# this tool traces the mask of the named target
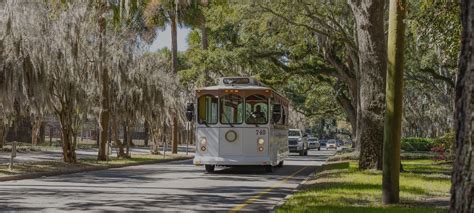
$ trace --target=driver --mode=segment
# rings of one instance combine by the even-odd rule
[[[265,113],[261,111],[261,107],[260,105],[256,105],[254,113],[253,111],[250,118],[249,116],[249,120],[248,123],[266,123],[266,120]]]

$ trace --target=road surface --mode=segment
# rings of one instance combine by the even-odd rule
[[[265,211],[270,210],[288,194],[292,193],[299,183],[303,180],[329,157],[334,154],[334,151],[310,151],[308,156],[299,156],[292,154],[286,162],[283,168],[278,168],[272,173],[265,173],[263,168],[248,167],[232,168],[216,168],[215,174],[205,174],[203,166],[194,166],[190,160],[169,163],[137,166],[83,173],[27,180],[0,182],[0,211],[41,211],[52,212],[65,211],[72,212],[95,211],[218,211],[240,210]]]

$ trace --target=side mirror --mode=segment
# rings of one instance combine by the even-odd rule
[[[275,123],[279,121],[282,115],[281,108],[281,104],[274,104],[272,107],[272,121]]]
[[[192,103],[187,103],[186,110],[186,117],[188,121],[192,121],[194,116],[194,104]]]

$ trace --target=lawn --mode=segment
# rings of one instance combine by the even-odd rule
[[[74,164],[68,164],[61,161],[39,161],[20,163],[14,164],[14,169],[10,171],[7,164],[0,164],[0,177],[11,176],[24,175],[28,175],[42,173],[53,173],[62,172],[66,173],[77,172],[86,169],[105,169],[107,168],[141,164],[150,163],[157,163],[161,161],[169,160],[173,160],[186,159],[190,157],[188,156],[177,154],[168,154],[165,156],[161,155],[141,154],[134,154],[132,158],[126,159],[111,158],[109,161],[98,161],[95,159],[84,159],[78,160],[78,162]]]
[[[381,185],[382,179],[380,171],[358,171],[357,165],[354,161],[349,164],[349,168],[329,168],[319,173],[310,181],[305,185],[305,189],[298,192],[294,195],[281,207],[276,211],[284,212],[383,212],[447,212],[446,206],[449,198],[450,183],[450,176],[445,174],[450,171],[450,164],[445,163],[443,164],[429,160],[406,160],[402,162],[406,172],[401,173],[400,178],[400,197],[401,203],[397,205],[381,206]]]

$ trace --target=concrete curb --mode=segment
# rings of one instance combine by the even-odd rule
[[[326,159],[325,163],[324,163],[319,167],[315,169],[315,171],[308,175],[303,181],[299,183],[297,187],[291,191],[291,193],[287,195],[281,200],[272,208],[271,212],[274,212],[284,204],[290,197],[294,195],[294,193],[304,188],[307,182],[313,178],[316,174],[325,170],[326,170],[328,165],[346,164],[350,161],[331,161],[331,162]]]
[[[31,179],[39,178],[44,177],[58,176],[78,173],[96,171],[112,169],[117,168],[121,168],[125,167],[143,165],[154,164],[158,164],[176,161],[182,161],[191,159],[194,157],[188,157],[184,156],[186,157],[181,157],[172,159],[156,160],[152,160],[143,162],[139,162],[121,165],[110,165],[86,168],[80,168],[75,170],[65,171],[40,172],[38,173],[19,175],[8,176],[4,177],[0,177],[0,182],[16,180]]]

